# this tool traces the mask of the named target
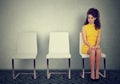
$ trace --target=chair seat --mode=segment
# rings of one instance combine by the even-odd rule
[[[33,53],[29,54],[23,54],[25,53],[21,54],[17,54],[12,57],[14,59],[35,59],[37,55],[38,54]]]
[[[46,58],[49,59],[64,59],[67,58],[65,59],[71,58],[71,57],[70,53],[49,53]]]
[[[83,57],[81,58],[89,58],[89,55],[87,54],[79,54]],[[106,58],[106,55],[103,53],[101,54],[102,58]]]

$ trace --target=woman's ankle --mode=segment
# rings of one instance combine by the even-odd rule
[[[91,79],[95,79],[95,72],[93,71],[91,71]]]

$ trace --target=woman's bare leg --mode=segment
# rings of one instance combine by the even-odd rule
[[[102,49],[98,48],[96,50],[96,79],[99,79],[99,71],[101,59],[101,50]]]
[[[95,62],[95,50],[94,49],[90,49],[89,51],[90,61],[91,73],[91,79],[95,79],[95,74],[94,70]]]

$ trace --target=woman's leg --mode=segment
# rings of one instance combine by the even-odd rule
[[[99,71],[101,59],[101,50],[102,49],[98,48],[96,50],[96,79],[99,79]]]
[[[90,49],[89,51],[90,61],[91,73],[91,79],[95,79],[95,74],[94,70],[95,62],[95,50],[94,49]]]

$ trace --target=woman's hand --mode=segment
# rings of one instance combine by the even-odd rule
[[[95,45],[97,46],[89,46],[89,50],[96,50],[100,48],[100,45]]]
[[[98,49],[100,48],[100,45],[96,45],[95,48]]]
[[[90,51],[91,49],[95,50],[97,49],[93,46],[89,46]]]
[[[95,50],[97,49],[93,46],[89,46],[88,54],[92,51],[90,50]]]

